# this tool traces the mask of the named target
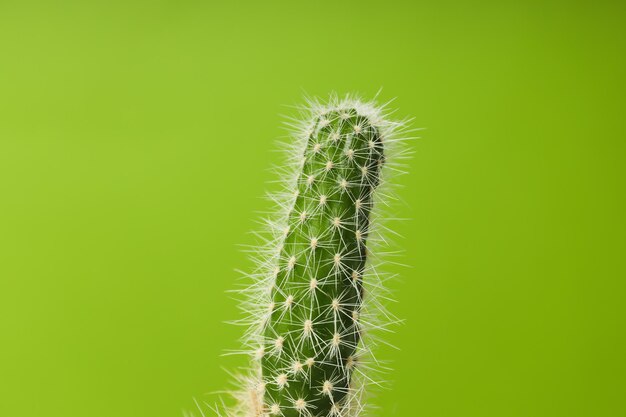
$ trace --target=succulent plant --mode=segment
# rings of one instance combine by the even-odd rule
[[[239,388],[235,393],[237,405],[223,411],[229,417],[311,416],[330,417],[361,417],[365,410],[364,395],[368,385],[377,384],[377,374],[383,369],[371,352],[382,340],[375,334],[386,330],[398,320],[384,308],[389,296],[384,284],[389,277],[376,267],[384,253],[373,248],[388,244],[381,208],[389,206],[393,199],[389,191],[388,177],[397,172],[407,149],[402,146],[405,122],[390,121],[384,107],[349,96],[343,99],[333,96],[327,103],[309,99],[299,119],[292,119],[288,124],[292,133],[288,145],[287,166],[278,167],[283,190],[273,198],[279,210],[267,222],[270,230],[260,248],[255,248],[258,269],[248,276],[252,282],[240,291],[246,296],[242,308],[246,315],[245,352],[250,356],[251,366],[239,379]]]

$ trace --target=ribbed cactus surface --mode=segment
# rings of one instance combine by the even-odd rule
[[[367,238],[369,232],[373,193],[380,180],[380,171],[384,161],[384,145],[379,131],[367,116],[360,115],[354,107],[325,112],[318,117],[309,133],[295,192],[297,196],[290,211],[278,262],[265,331],[265,344],[262,359],[262,375],[264,383],[263,413],[288,417],[305,415],[326,416],[340,416],[351,389],[351,374],[358,365],[357,348],[361,337],[360,312],[364,294],[362,280],[367,258]]]

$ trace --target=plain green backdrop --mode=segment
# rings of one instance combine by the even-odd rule
[[[274,140],[284,135],[281,114],[291,114],[305,93],[325,97],[330,92],[359,92],[370,98],[381,88],[380,100],[395,98],[398,117],[411,116],[421,131],[395,216],[410,219],[396,225],[404,250],[401,278],[392,284],[399,301],[392,310],[406,322],[388,340],[400,349],[381,352],[396,370],[374,400],[380,416],[419,417],[626,417],[625,177],[626,149],[626,7],[619,1],[495,1],[335,2],[69,1],[0,0],[0,417],[174,417],[193,407],[193,399],[214,401],[217,397],[204,394],[228,387],[228,370],[242,364],[242,359],[220,356],[226,349],[235,349],[242,330],[223,323],[239,317],[228,290],[235,288],[238,270],[252,266],[237,245],[253,243],[250,231],[268,205],[262,198],[272,176],[268,169],[276,159]]]

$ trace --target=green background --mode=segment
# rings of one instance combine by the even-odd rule
[[[261,198],[272,175],[267,169],[276,159],[274,139],[283,135],[281,114],[291,114],[305,93],[325,97],[332,90],[373,96],[382,86],[381,101],[394,98],[399,117],[412,116],[421,131],[395,216],[411,219],[396,225],[404,249],[402,279],[392,284],[399,301],[393,311],[406,321],[389,340],[401,349],[380,352],[394,363],[390,390],[379,392],[374,402],[381,407],[380,416],[606,417],[626,416],[625,181],[626,9],[619,1],[554,1],[299,2],[87,1],[40,2],[0,0],[0,416],[5,417],[171,417],[193,407],[193,399],[214,401],[204,393],[226,388],[229,378],[225,371],[243,363],[241,358],[219,357],[224,350],[236,348],[241,329],[223,324],[239,315],[227,290],[235,288],[238,269],[251,267],[238,245],[255,242],[249,233],[268,205]]]

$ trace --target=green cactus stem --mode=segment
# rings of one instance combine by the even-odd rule
[[[262,374],[265,381],[264,408],[268,413],[288,417],[304,415],[332,416],[340,414],[350,390],[351,372],[358,362],[356,353],[360,338],[359,316],[364,294],[361,281],[367,258],[367,238],[369,231],[373,193],[380,180],[380,173],[384,160],[384,147],[379,130],[367,117],[359,114],[354,107],[326,112],[318,117],[308,139],[301,172],[297,184],[297,197],[289,216],[270,306],[272,313],[265,328],[266,352],[262,359]]]
[[[265,244],[253,247],[258,268],[247,277],[253,282],[241,290],[246,299],[241,306],[246,316],[240,323],[247,326],[242,353],[250,356],[250,369],[238,377],[239,388],[234,393],[236,404],[223,410],[228,417],[363,417],[366,408],[364,394],[368,386],[376,384],[381,363],[372,356],[378,339],[370,334],[386,329],[398,321],[384,308],[389,296],[383,282],[390,276],[375,267],[382,253],[377,248],[388,244],[378,206],[389,206],[391,197],[387,175],[400,172],[398,161],[408,154],[402,146],[404,122],[388,121],[384,107],[350,97],[341,100],[334,96],[326,103],[309,101],[303,119],[289,125],[293,128],[287,163],[278,168],[284,191],[276,198],[278,211],[268,222],[270,233],[262,236]]]

